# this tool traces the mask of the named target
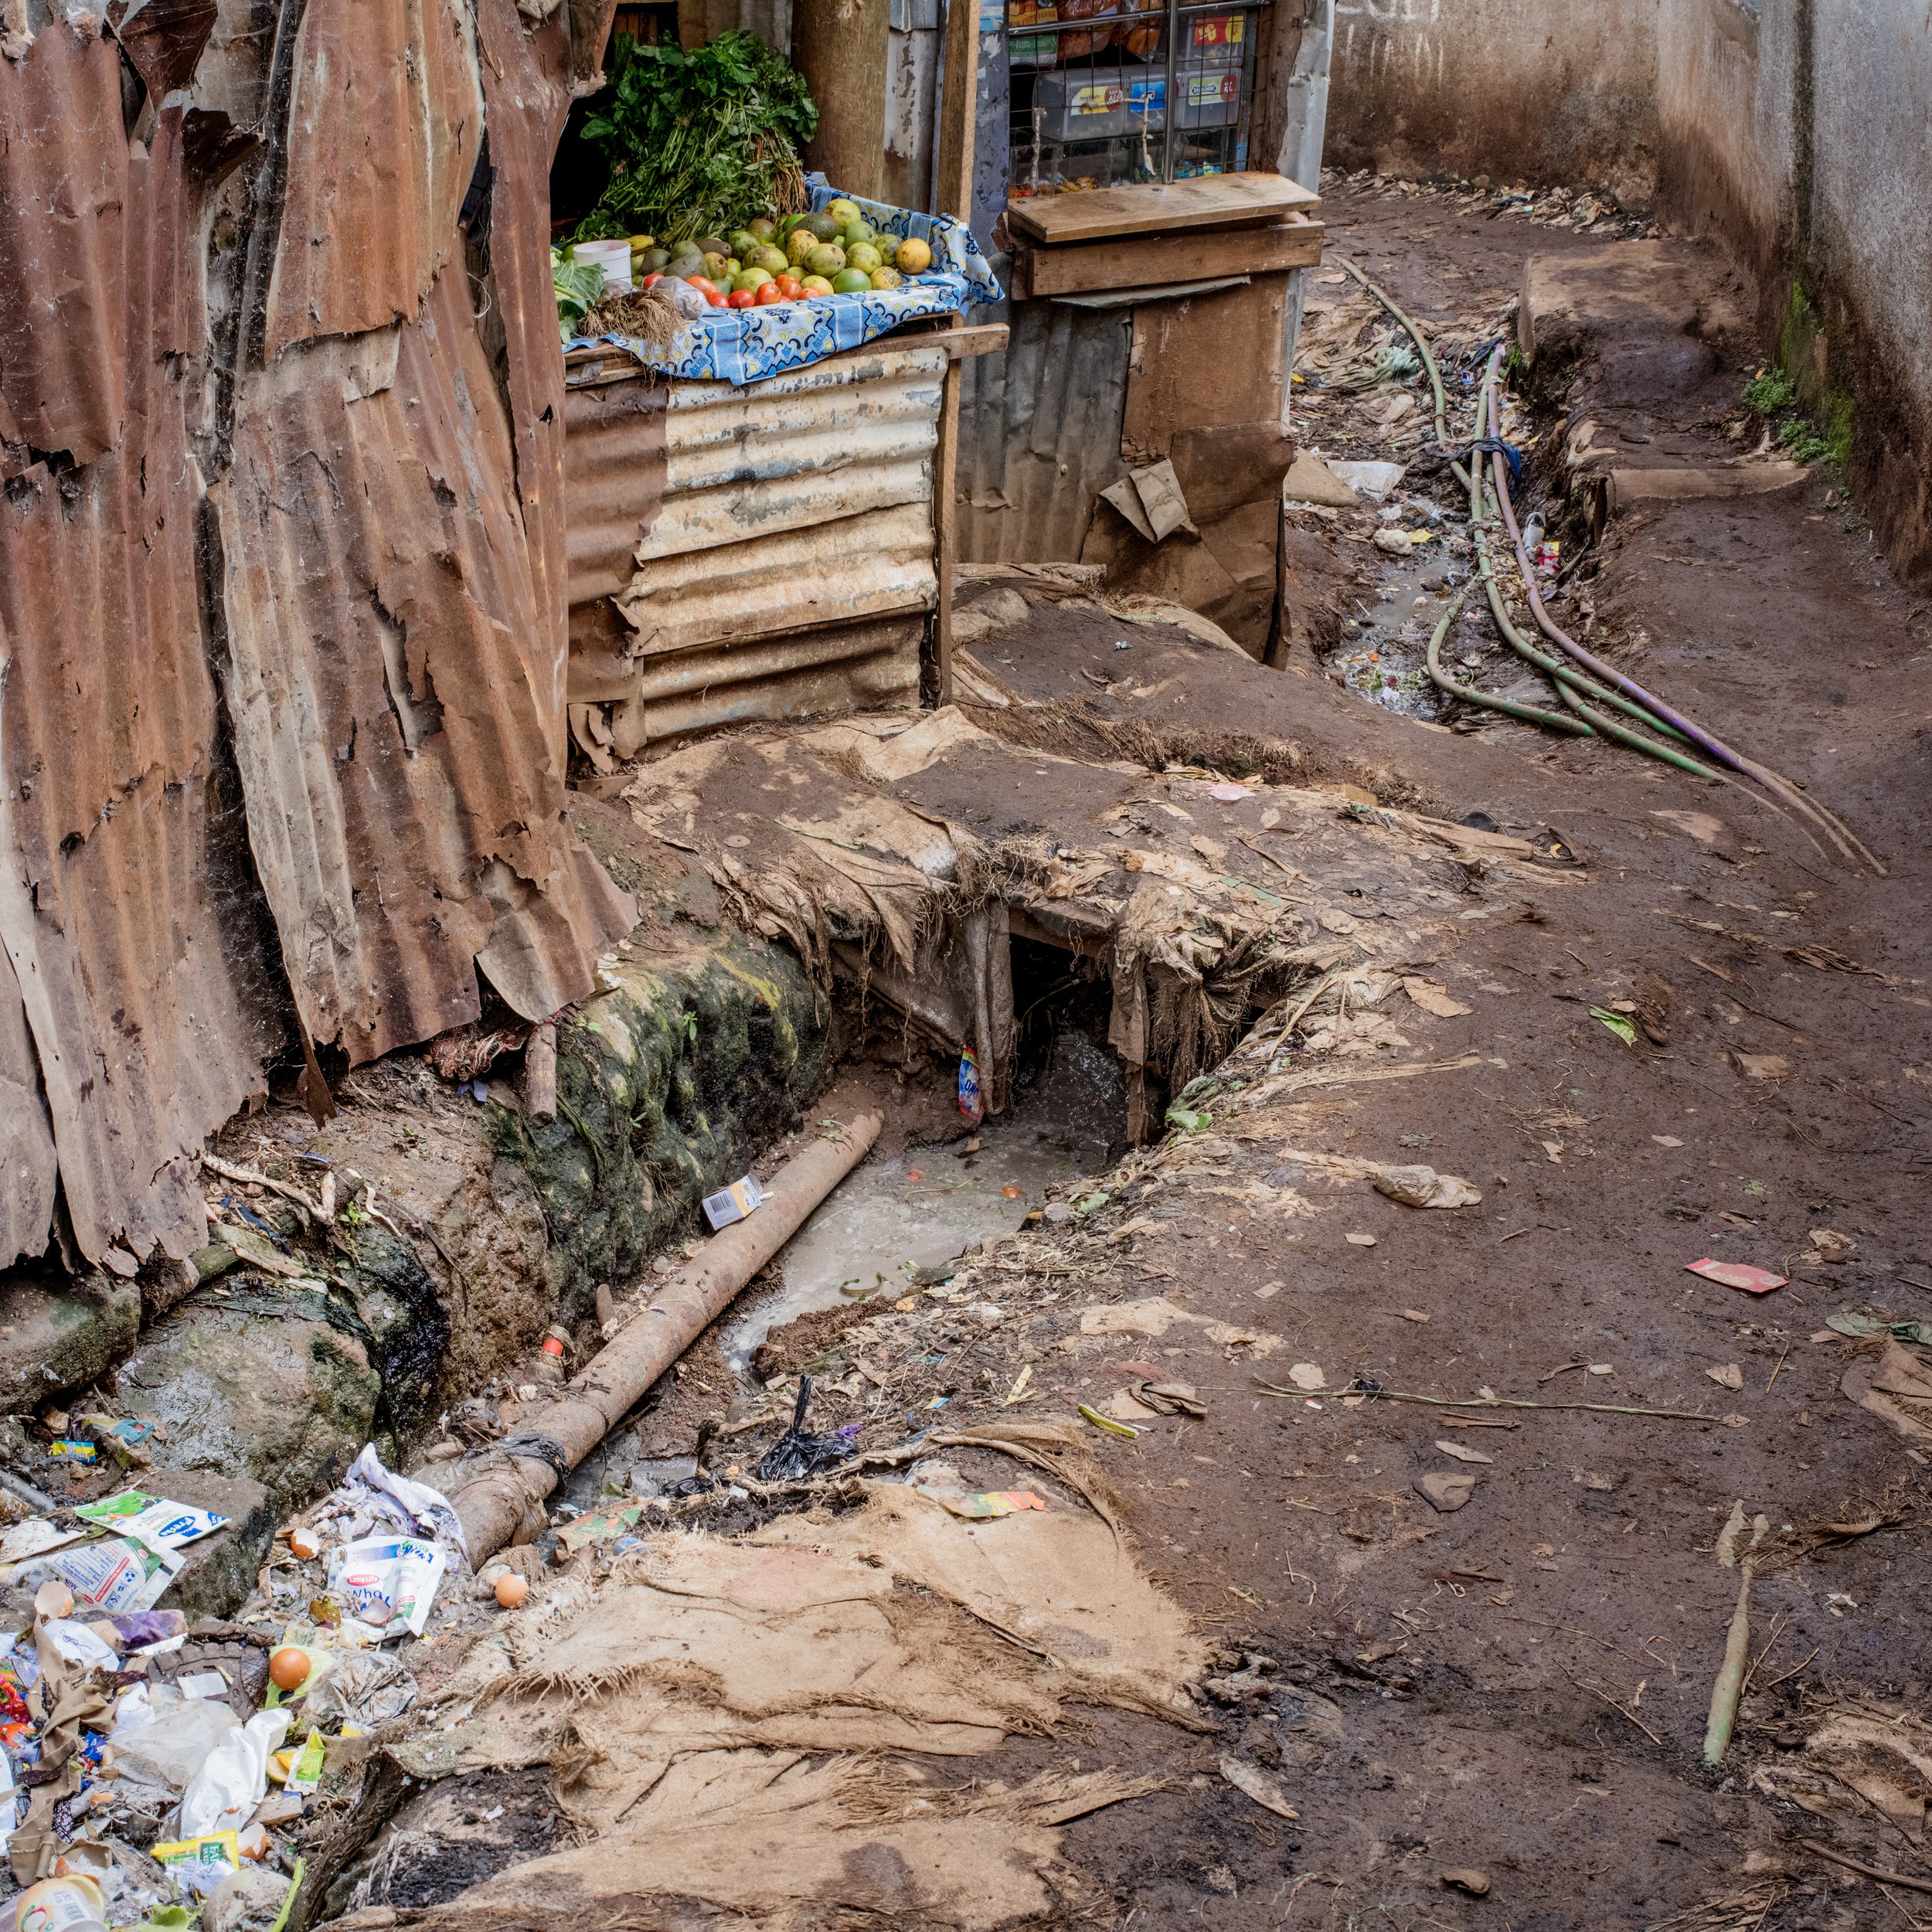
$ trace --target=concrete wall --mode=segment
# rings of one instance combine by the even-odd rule
[[[1628,206],[1647,204],[1655,182],[1658,146],[1658,37],[1659,0],[1336,0],[1327,156],[1329,165],[1398,173],[1488,174],[1498,181],[1559,182],[1607,187]]]
[[[1923,0],[1861,0],[1857,6],[1821,7],[1815,0],[1664,0],[1659,36],[1662,210],[1674,225],[1721,237],[1758,275],[1764,344],[1797,379],[1808,409],[1842,443],[1859,498],[1900,572],[1917,587],[1932,586],[1932,360],[1924,353],[1932,294],[1932,25]]]
[[[1651,201],[1671,227],[1718,236],[1755,274],[1761,295],[1761,342],[1796,378],[1809,411],[1838,442],[1861,502],[1906,580],[1932,587],[1932,15],[1926,0],[1337,0],[1326,162],[1422,176],[1437,172],[1607,187],[1628,206]]]

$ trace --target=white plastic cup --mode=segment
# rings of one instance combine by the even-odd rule
[[[634,292],[630,244],[627,238],[612,240],[580,241],[574,247],[574,258],[580,262],[595,262],[604,270],[604,293],[608,296]]]

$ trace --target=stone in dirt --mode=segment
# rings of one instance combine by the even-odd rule
[[[1413,1485],[1417,1492],[1440,1513],[1451,1513],[1461,1509],[1470,1502],[1475,1492],[1477,1480],[1474,1473],[1431,1471],[1417,1478]]]
[[[1427,1165],[1418,1164],[1389,1167],[1372,1177],[1372,1183],[1377,1192],[1403,1204],[1417,1208],[1454,1209],[1480,1204],[1483,1196],[1471,1184],[1457,1176],[1440,1173]]]
[[[347,1465],[369,1435],[382,1385],[362,1341],[319,1318],[324,1298],[243,1278],[240,1293],[226,1304],[198,1295],[155,1325],[121,1371],[121,1391],[130,1411],[165,1423],[168,1456],[179,1468],[260,1482],[285,1510],[305,1501]]]
[[[0,1289],[0,1411],[29,1411],[49,1396],[95,1380],[128,1350],[135,1338],[141,1312],[138,1287],[106,1274],[93,1274],[55,1287],[53,1277],[37,1280],[22,1271]]]

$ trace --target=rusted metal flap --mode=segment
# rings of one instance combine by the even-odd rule
[[[666,410],[669,386],[662,378],[646,378],[570,392],[566,398],[566,471],[568,513],[569,604],[573,608],[618,592],[630,581],[637,545],[651,532],[662,507],[666,473]]]
[[[393,383],[352,402],[338,385],[315,384],[245,408],[233,470],[219,491],[226,549],[230,705],[254,850],[304,1022],[317,1040],[338,1039],[355,1063],[472,1019],[479,1009],[474,963],[525,1017],[539,1018],[591,991],[594,956],[632,923],[630,905],[577,842],[566,821],[563,775],[546,732],[546,665],[519,648],[543,631],[529,549],[514,494],[510,445],[460,268],[435,283],[422,321],[402,327]]]
[[[110,0],[106,17],[153,100],[158,103],[189,81],[219,16],[217,0]]]
[[[491,247],[492,283],[505,337],[516,498],[527,539],[535,622],[526,644],[550,755],[560,775],[566,760],[567,583],[563,361],[549,255],[550,168],[573,97],[572,79],[600,56],[612,0],[570,0],[532,33],[526,34],[513,0],[476,0],[495,180]]]
[[[0,477],[22,474],[44,452],[66,451],[76,464],[88,464],[119,440],[126,346],[124,304],[117,298],[124,264],[129,145],[123,133],[119,52],[92,24],[74,27],[57,19],[44,25],[23,56],[0,60]]]
[[[179,107],[162,112],[145,153],[121,135],[118,53],[54,23],[0,69],[0,122],[34,134],[0,148],[0,222],[41,221],[31,290],[8,286],[7,393],[80,455],[79,422],[117,440],[83,463],[32,465],[0,501],[0,937],[9,963],[0,998],[25,1012],[75,1242],[90,1260],[114,1243],[184,1254],[206,1240],[196,1149],[261,1083],[261,1065],[282,1038],[274,992],[252,977],[259,948],[253,883],[223,776],[196,588],[198,476],[188,444],[185,378],[163,355],[199,311],[191,294],[197,232],[182,196]],[[22,1157],[29,1202],[9,1207],[6,1239],[38,1253],[29,1204],[39,1196],[32,1128],[10,1097],[9,1158]],[[113,201],[111,223],[97,196],[104,181]]]
[[[39,1253],[46,1245],[55,1202],[58,1163],[50,1121],[40,1086],[36,1056],[13,968],[3,948],[0,950],[0,1269],[19,1258]]]
[[[369,4],[369,0],[307,0],[298,38],[281,233],[268,299],[265,354],[270,361],[290,344],[318,335],[359,333],[416,314],[433,278],[461,245],[457,221],[482,141],[483,103],[468,8],[459,0],[411,0],[411,4]]]

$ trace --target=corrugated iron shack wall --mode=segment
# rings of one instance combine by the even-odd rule
[[[916,702],[923,622],[937,599],[931,474],[947,354],[944,347],[896,345],[849,354],[740,388],[723,383],[630,381],[587,386],[570,396],[566,411],[573,725],[594,760],[677,733],[740,719]],[[582,708],[607,704],[607,716],[593,719]]]
[[[572,838],[564,819],[563,378],[547,264],[547,168],[570,97],[600,49],[610,0],[567,0],[534,22],[511,0],[217,0],[145,9],[111,0],[107,16],[56,17],[0,44],[0,787],[1,1264],[45,1246],[57,1182],[74,1247],[88,1260],[189,1252],[206,1236],[194,1154],[285,1047],[288,1005],[309,1037],[359,1060],[474,1016],[478,966],[518,1010],[535,1015],[591,989],[594,955],[628,923],[630,906]]]

